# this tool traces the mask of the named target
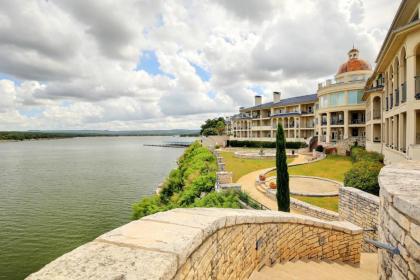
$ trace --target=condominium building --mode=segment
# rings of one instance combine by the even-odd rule
[[[354,48],[348,52],[349,59],[340,66],[334,80],[328,80],[324,83],[319,84],[317,94],[304,95],[282,100],[280,92],[274,92],[272,102],[262,103],[262,97],[257,95],[254,106],[240,109],[240,113],[230,118],[232,128],[231,133],[232,139],[241,140],[274,141],[278,123],[283,125],[287,141],[309,141],[312,136],[319,136],[318,140],[325,145],[331,145],[345,139],[351,138],[363,143],[365,132],[365,105],[362,98],[366,81],[372,72],[369,64],[363,60],[359,59],[359,51]]]
[[[347,148],[356,141],[371,151],[376,151],[384,154],[386,163],[390,163],[410,159],[420,160],[420,22],[419,18],[420,0],[403,0],[399,8],[377,57],[375,69],[372,71],[369,63],[359,58],[359,51],[353,47],[348,53],[348,60],[340,66],[333,80],[329,79],[318,85],[317,94],[307,95],[280,100],[280,94],[275,92],[272,102],[262,103],[260,95],[255,97],[255,106],[240,109],[240,113],[232,118],[232,139],[260,140],[274,141],[277,123],[281,123],[285,129],[287,141],[308,141],[313,136],[317,136],[317,142],[323,145]]]
[[[420,23],[419,19],[420,1],[402,1],[378,55],[376,61],[376,67],[366,86],[363,98],[366,102],[367,112],[367,140],[366,145],[367,149],[383,153],[387,163],[395,162],[407,159],[415,159],[420,160]]]
[[[281,92],[274,92],[272,102],[262,103],[262,97],[257,95],[255,98],[255,102],[254,106],[246,108],[240,108],[240,113],[230,118],[232,128],[230,132],[232,139],[239,140],[274,141],[278,123],[282,123],[287,141],[304,141],[314,136],[315,128],[315,105],[317,101],[316,94],[307,95],[284,99],[281,99]]]
[[[345,139],[351,139],[363,143],[365,135],[365,105],[363,100],[362,102],[363,91],[367,80],[370,76],[372,72],[369,63],[359,58],[359,51],[353,47],[348,53],[348,60],[340,66],[334,80],[328,80],[324,83],[319,83],[317,93],[319,100],[319,109],[317,112],[317,134],[319,137],[319,141],[325,144],[336,143]]]

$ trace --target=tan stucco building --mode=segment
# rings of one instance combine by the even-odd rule
[[[262,103],[262,97],[257,95],[255,98],[255,102],[254,106],[246,108],[241,108],[239,114],[231,117],[230,122],[231,132],[230,130],[231,139],[240,140],[269,141],[274,141],[278,123],[282,123],[287,141],[305,141],[314,136],[315,126],[315,105],[317,101],[317,94],[306,95],[285,99],[281,99],[281,92],[274,92],[272,102]]]
[[[376,60],[377,64],[373,74],[367,84],[363,98],[366,102],[367,117],[366,132],[367,137],[366,146],[368,150],[384,153],[386,163],[396,162],[408,159],[420,160],[420,26],[419,17],[420,1],[403,1],[400,6],[390,28]]]
[[[255,106],[241,109],[239,114],[232,117],[231,138],[241,140],[257,140],[274,141],[277,122],[282,123],[286,133],[287,141],[309,141],[312,136],[318,136],[318,142],[326,146],[334,146],[347,147],[356,141],[361,145],[365,145],[368,150],[384,154],[386,164],[411,159],[420,160],[420,22],[419,18],[420,0],[403,0],[399,8],[377,57],[375,70],[371,70],[369,63],[359,58],[359,51],[353,47],[348,53],[348,60],[340,66],[334,78],[319,84],[317,94],[308,95],[280,100],[279,93],[273,93],[273,102],[262,103],[260,95],[256,97]]]
[[[365,105],[362,99],[364,88],[367,80],[372,73],[370,65],[359,57],[359,51],[353,47],[348,53],[348,60],[340,66],[334,80],[328,80],[324,83],[319,83],[318,88],[317,95],[319,99],[319,109],[317,113],[317,133],[319,142],[327,145],[345,140],[357,141],[364,144],[365,130]]]

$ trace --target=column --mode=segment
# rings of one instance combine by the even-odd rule
[[[398,125],[398,149],[401,150],[404,146],[403,140],[404,136],[404,132],[403,130],[404,124],[403,126],[404,118],[404,117],[402,113],[400,113],[398,118],[399,122]]]
[[[411,55],[407,57],[407,80],[406,78],[407,86],[407,102],[411,102],[416,99],[415,98],[415,84],[416,68],[416,58],[415,54],[411,54]],[[409,126],[411,127],[407,127],[407,130],[410,131],[414,129],[414,127]],[[407,125],[409,124],[408,122]]]
[[[349,114],[348,110],[344,110],[344,139],[350,138],[349,137],[348,132],[349,132],[348,115]]]
[[[330,125],[331,119],[331,114],[329,111],[327,114],[327,121],[326,136],[326,142],[329,143],[330,141],[330,137],[331,129]]]
[[[321,127],[321,118],[322,120],[321,114],[319,114],[315,117],[317,117],[317,124],[316,128],[318,132],[318,140],[321,141],[322,132]]]

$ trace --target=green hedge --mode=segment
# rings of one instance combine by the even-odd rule
[[[228,146],[233,147],[239,147],[260,148],[276,148],[276,144],[275,142],[265,141],[250,141],[246,140],[242,141],[236,140],[232,140],[228,141]],[[307,144],[303,142],[286,142],[286,149],[297,149],[307,147]]]
[[[384,158],[382,154],[376,152],[372,152],[366,151],[364,148],[357,146],[351,148],[351,158],[354,163],[357,162],[365,160],[370,161],[383,163]]]
[[[379,195],[379,189],[378,176],[380,171],[383,166],[383,162],[384,158],[383,155],[376,152],[370,152],[366,151],[363,147],[355,146],[351,150],[351,154],[350,154],[353,164],[352,168],[345,174],[344,182],[345,186],[357,188],[372,194]]]
[[[380,162],[369,161],[367,160],[363,160],[353,164],[352,168],[345,174],[344,184],[348,187],[352,187],[357,188],[372,194],[379,195],[379,189],[378,176],[380,171],[383,166]]]
[[[238,198],[239,194],[221,192],[216,194],[214,188],[216,181],[216,172],[218,168],[215,156],[197,141],[188,147],[178,161],[178,167],[171,171],[169,175],[164,182],[159,195],[155,195],[141,199],[141,200],[133,205],[133,218],[138,219],[144,216],[158,212],[181,207],[220,207],[239,208]]]

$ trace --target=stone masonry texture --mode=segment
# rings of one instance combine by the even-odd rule
[[[369,230],[364,232],[363,237],[365,239],[370,239],[377,240],[378,238],[377,230],[378,226],[379,208],[379,197],[351,187],[340,187],[339,192],[339,216],[340,220],[345,220],[359,226],[364,229]],[[363,242],[363,252],[377,252],[377,248],[368,243]]]
[[[267,211],[236,209],[194,208],[192,209],[177,209],[148,216],[111,231],[55,260],[27,278],[31,280],[38,279],[247,279],[254,270],[273,263],[300,259],[329,260],[357,264],[360,260],[362,229],[346,221],[324,221],[306,216],[275,211]]]
[[[380,279],[420,279],[420,162],[409,161],[406,163],[399,163],[387,166],[382,169],[379,177],[380,191],[379,234],[379,240],[398,248],[401,253],[398,255],[393,255],[389,252],[384,250],[379,250],[379,267]]]

